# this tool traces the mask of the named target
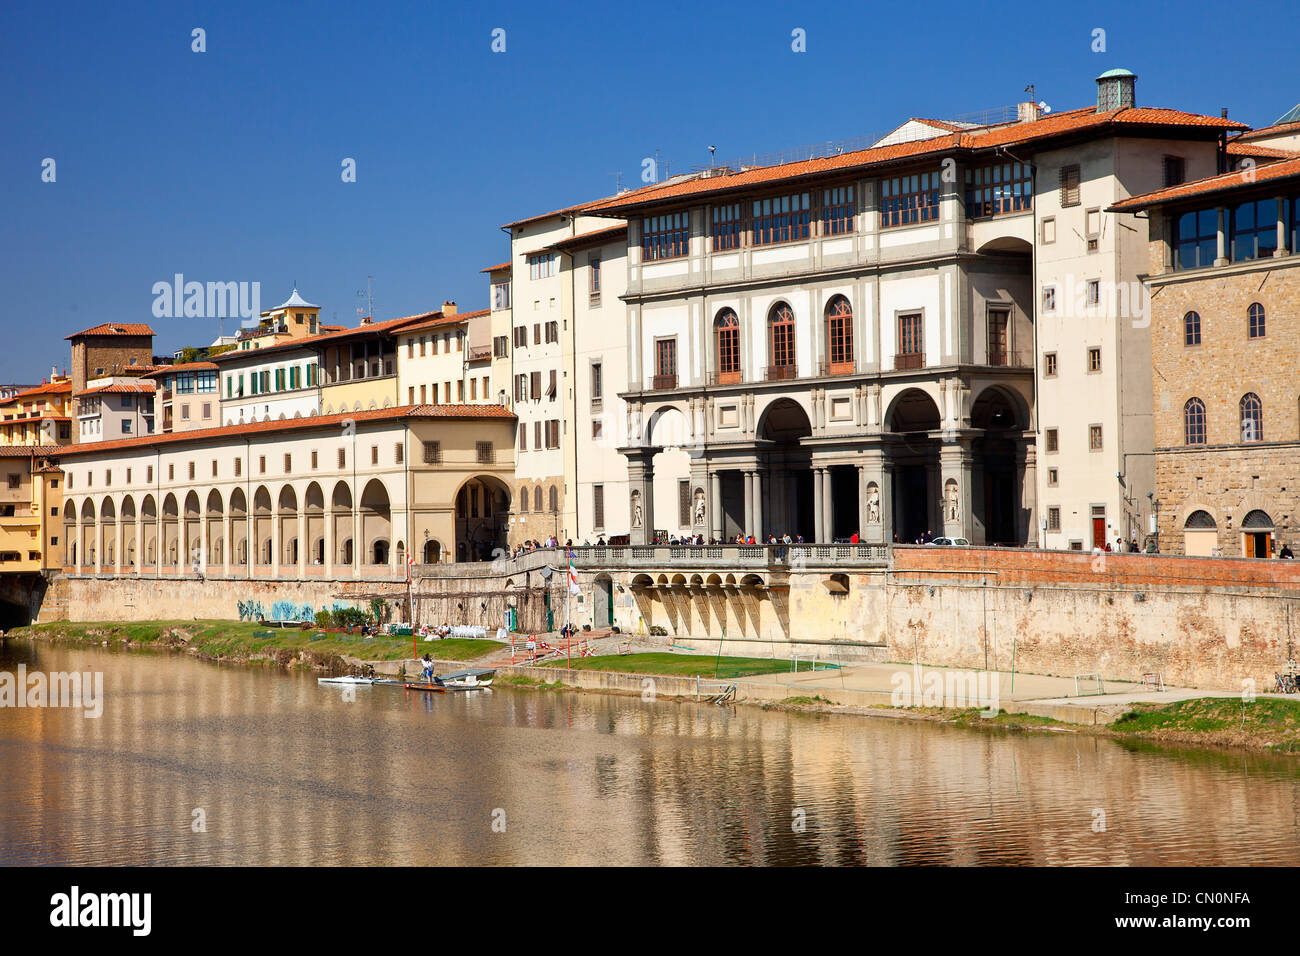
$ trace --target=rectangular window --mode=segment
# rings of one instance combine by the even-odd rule
[[[534,422],[534,426],[533,445],[535,450],[540,450],[544,447],[542,431],[543,427],[543,422],[539,420]]]
[[[690,523],[690,485],[688,480],[679,480],[678,487],[679,527],[688,527]]]
[[[506,357],[508,350],[508,336],[501,335],[494,338],[493,343],[493,356],[496,358]]]
[[[435,440],[423,442],[423,460],[425,464],[440,464],[442,460],[441,452],[440,441]]]
[[[533,330],[533,344],[537,345],[541,344],[542,339],[541,335],[542,323],[535,323]]]
[[[1049,487],[1056,487],[1059,483],[1059,472],[1057,468],[1048,468],[1047,483]]]
[[[897,368],[919,368],[923,366],[923,329],[921,312],[899,315],[899,342]]]
[[[593,500],[593,513],[592,517],[594,529],[603,529],[605,521],[604,516],[604,492],[603,485],[599,484],[595,484],[592,488]]]
[[[987,337],[988,364],[995,366],[1005,366],[1009,364],[1009,310],[1003,309],[990,309],[987,318]]]
[[[346,467],[346,450],[341,448],[337,452],[337,467],[341,469]]]
[[[130,419],[121,419],[121,430],[122,434],[131,434],[132,428],[132,423]]]
[[[404,463],[404,445],[400,442],[396,442],[394,448],[394,462],[399,465]]]
[[[493,310],[504,310],[510,308],[510,284],[507,280],[502,282],[497,282],[492,284]]]
[[[1045,286],[1042,291],[1042,312],[1054,312],[1056,309],[1056,288],[1053,286]]]
[[[1059,201],[1062,208],[1080,205],[1080,166],[1076,164],[1063,167],[1059,170]]]
[[[1057,506],[1048,507],[1047,526],[1047,530],[1052,531],[1060,531],[1060,508]]]
[[[371,445],[371,462],[372,466],[377,466],[379,463],[379,450],[377,445]]]
[[[853,185],[823,189],[821,211],[822,235],[837,235],[854,231],[855,202]]]
[[[1059,449],[1059,434],[1058,429],[1054,428],[1045,429],[1045,448],[1047,453],[1056,453]]]
[[[1277,200],[1272,198],[1239,205],[1232,210],[1230,232],[1231,242],[1229,254],[1232,262],[1238,262],[1272,257],[1277,248],[1277,221],[1278,217]]]
[[[318,450],[312,450],[310,456],[310,466],[313,471],[318,469]]]
[[[724,251],[739,248],[743,224],[740,204],[734,203],[711,207],[711,235],[713,252]]]
[[[1103,449],[1102,438],[1102,426],[1098,424],[1089,425],[1089,449],[1095,451]]]
[[[527,428],[526,424],[521,422],[518,426],[518,447],[520,451],[527,451]]]
[[[1099,208],[1090,209],[1085,212],[1085,237],[1090,239],[1099,237],[1101,228],[1101,212]]]
[[[592,418],[592,439],[600,439],[603,434],[603,421],[599,418]]]
[[[752,201],[751,243],[757,246],[805,239],[809,238],[811,218],[810,193],[805,192]]]
[[[292,469],[291,453],[285,453],[283,456],[284,473],[287,474],[291,473]]]
[[[965,175],[967,217],[974,219],[1026,211],[1032,208],[1031,166],[1027,163],[1006,162],[967,169]]]
[[[1054,217],[1045,217],[1042,222],[1042,242],[1045,244],[1053,244],[1056,240],[1056,222]]]
[[[601,290],[601,260],[599,256],[592,255],[589,259],[589,291],[591,295],[598,295]]]
[[[211,474],[213,478],[218,477],[218,464],[216,460],[213,460],[211,464]]]
[[[656,340],[656,350],[654,388],[672,388],[677,386],[677,342],[674,337]]]
[[[602,363],[598,362],[593,362],[590,367],[591,385],[591,400],[594,402],[600,402],[603,397],[603,374]]]
[[[1090,347],[1088,350],[1088,363],[1087,368],[1088,372],[1093,373],[1100,372],[1102,369],[1101,348],[1097,347]]]
[[[1174,267],[1177,270],[1211,267],[1217,256],[1218,212],[1212,208],[1186,213],[1178,217],[1175,229],[1174,256]]]
[[[479,464],[490,464],[494,463],[494,458],[493,443],[489,441],[478,441],[476,444],[476,459]]]
[[[237,477],[241,476],[242,472],[242,458],[235,458],[234,461],[234,475]]]
[[[1163,168],[1163,187],[1167,188],[1179,185],[1185,182],[1185,162],[1182,157],[1172,156],[1163,156],[1162,164]]]
[[[939,216],[939,172],[930,172],[880,180],[880,228],[887,228],[937,220]]]
[[[530,271],[530,278],[534,280],[552,277],[556,274],[557,260],[556,253],[543,253],[529,256],[528,260]]]
[[[470,387],[470,401],[477,401],[477,379],[473,378],[469,379]]]
[[[541,371],[534,371],[530,373],[529,386],[529,395],[535,400],[541,398]]]
[[[651,261],[685,256],[689,250],[689,212],[678,212],[644,218],[642,222],[642,261]]]
[[[545,326],[545,339],[546,343],[554,343],[559,341],[559,327],[557,321],[548,321]]]
[[[1087,306],[1095,306],[1100,304],[1100,281],[1095,279],[1093,280],[1088,280],[1086,285],[1087,295]]]
[[[146,475],[147,473],[147,482],[152,483],[154,479],[153,465],[147,466]],[[71,476],[69,476],[69,486],[71,483]]]
[[[546,395],[548,399],[554,399],[557,395],[557,370],[552,368],[549,372],[549,384]]]
[[[1055,377],[1057,373],[1057,354],[1053,352],[1044,354],[1044,377]]]
[[[259,469],[259,474],[266,474],[266,457],[263,455],[259,457],[258,465]]]

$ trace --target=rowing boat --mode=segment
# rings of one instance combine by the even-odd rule
[[[435,684],[417,683],[404,683],[404,688],[408,690],[413,690],[437,693],[446,693],[447,687]]]
[[[351,676],[341,676],[339,677],[332,677],[318,678],[318,683],[329,684],[360,685],[372,685],[375,681],[370,678]]]

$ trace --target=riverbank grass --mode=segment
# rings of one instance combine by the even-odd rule
[[[1236,696],[1221,698],[1204,698],[1185,700],[1166,705],[1139,704],[1111,724],[1109,729],[1117,734],[1139,736],[1155,740],[1263,748],[1287,752],[1300,752],[1300,701],[1262,697],[1246,702]]]
[[[186,621],[112,622],[50,622],[12,630],[9,636],[94,645],[121,645],[128,641],[134,646],[154,648],[189,648],[211,658],[256,658],[277,651],[309,651],[323,655],[344,655],[368,661],[410,660],[413,652],[412,637],[365,637],[317,630],[267,627],[264,623],[237,621],[191,620]],[[503,647],[498,641],[454,638],[426,642],[417,638],[415,644],[421,656],[427,652],[435,659],[461,661],[474,660]]]
[[[785,672],[790,670],[790,661],[786,659],[693,655],[662,652],[647,652],[631,654],[598,656],[548,662],[539,666],[582,670],[624,672],[659,676],[706,677],[730,678]]]

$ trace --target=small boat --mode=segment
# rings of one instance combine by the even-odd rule
[[[371,678],[352,676],[341,676],[337,677],[318,678],[318,683],[327,684],[362,685],[370,685],[376,682]]]
[[[488,688],[492,683],[492,679],[482,680],[478,680],[473,674],[463,679],[443,681],[449,690],[472,690]]]
[[[438,684],[416,683],[404,683],[404,688],[408,690],[413,690],[437,693],[446,693],[447,687]]]

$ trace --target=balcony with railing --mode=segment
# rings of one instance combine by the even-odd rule
[[[791,364],[786,364],[784,365],[778,365],[768,366],[765,371],[765,377],[767,381],[792,380],[798,377],[797,365]]]
[[[818,375],[826,377],[850,375],[856,373],[855,364],[852,360],[835,362],[836,361],[823,361],[818,364]]]
[[[629,569],[684,568],[723,571],[745,569],[791,570],[810,569],[839,569],[845,567],[886,567],[890,559],[890,545],[853,544],[702,545],[586,546],[573,548],[575,567],[587,569],[625,568]]]
[[[677,388],[678,382],[678,377],[676,373],[669,373],[667,374],[657,374],[653,376],[651,381],[652,389],[657,390],[665,390]]]
[[[999,349],[990,349],[987,355],[985,364],[991,366],[1026,368],[1032,368],[1033,364],[1032,353],[1026,350],[1010,350],[997,348]]]
[[[480,346],[471,346],[468,351],[468,362],[476,362],[490,360],[493,356],[493,347],[490,345],[482,345]]]
[[[899,353],[895,355],[894,366],[895,370],[909,370],[920,369],[925,366],[924,353],[920,352]]]
[[[738,384],[742,381],[742,373],[738,370],[721,372],[718,371],[710,372],[707,377],[707,384],[712,386]]]

